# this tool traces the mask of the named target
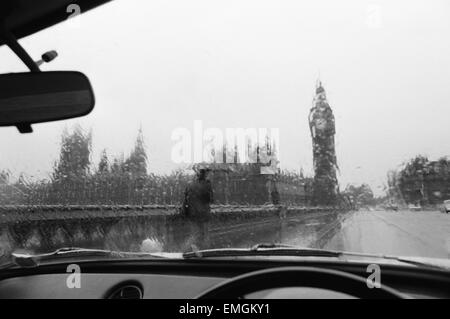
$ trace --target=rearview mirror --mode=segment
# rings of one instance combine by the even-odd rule
[[[93,91],[88,78],[80,72],[62,71],[58,72],[37,72],[0,74],[0,126],[16,126],[21,133],[25,133],[32,132],[31,124],[69,119],[83,116],[89,114],[93,109],[95,102]]]

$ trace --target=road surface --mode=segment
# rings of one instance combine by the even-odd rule
[[[341,213],[331,211],[327,212],[300,215],[282,220],[277,219],[246,222],[239,222],[225,225],[215,224],[209,228],[210,234],[207,239],[202,239],[200,244],[207,242],[207,248],[240,247],[250,247],[258,243],[279,243],[302,247],[318,248],[375,254],[444,258],[450,258],[450,215],[437,211],[405,211],[361,211]],[[186,237],[178,240],[182,243],[187,243]],[[166,249],[178,250],[166,245]]]
[[[358,211],[351,214],[341,221],[341,229],[328,241],[322,247],[326,249],[333,249],[369,253],[377,253],[390,254],[400,256],[414,256],[444,258],[450,258],[450,215],[437,211]]]

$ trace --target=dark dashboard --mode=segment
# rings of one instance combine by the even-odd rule
[[[0,275],[0,298],[32,298],[92,299],[105,298],[130,299],[186,299],[195,298],[211,288],[235,277],[261,270],[288,266],[330,269],[362,277],[367,278],[367,265],[360,263],[336,262],[313,262],[309,261],[295,262],[221,260],[116,260],[105,262],[81,262],[76,264],[80,267],[80,288],[68,288],[67,282],[71,273],[67,271],[70,263],[49,264],[27,269],[5,269]],[[450,273],[438,269],[391,265],[381,266],[382,272],[381,283],[398,291],[408,298],[450,298]],[[261,290],[241,297],[250,298],[267,298],[271,299],[284,298],[325,298],[335,299],[356,297],[333,289],[318,289],[314,287],[300,287],[295,285],[274,289]]]

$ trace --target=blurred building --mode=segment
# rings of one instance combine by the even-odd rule
[[[259,163],[225,163],[221,164],[213,163],[202,163],[201,166],[210,170],[209,179],[212,183],[214,195],[214,204],[253,205],[275,204],[296,205],[307,205],[310,200],[311,179],[305,178],[299,175],[280,171],[274,167],[267,164]]]
[[[396,174],[396,179],[391,184],[398,189],[404,202],[408,204],[431,205],[441,204],[445,200],[450,199],[450,161],[445,158],[435,161],[430,161],[425,157],[421,156],[417,156],[401,168]]]

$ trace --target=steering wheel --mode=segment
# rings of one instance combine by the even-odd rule
[[[402,294],[393,289],[383,285],[379,288],[375,288],[369,289],[365,278],[339,271],[319,268],[303,267],[279,267],[252,272],[231,279],[219,284],[203,293],[196,298],[203,299],[232,299],[242,297],[251,293],[268,289],[291,287],[305,287],[326,289],[343,293],[359,298],[370,299],[376,298],[385,299],[401,299],[406,298]]]

